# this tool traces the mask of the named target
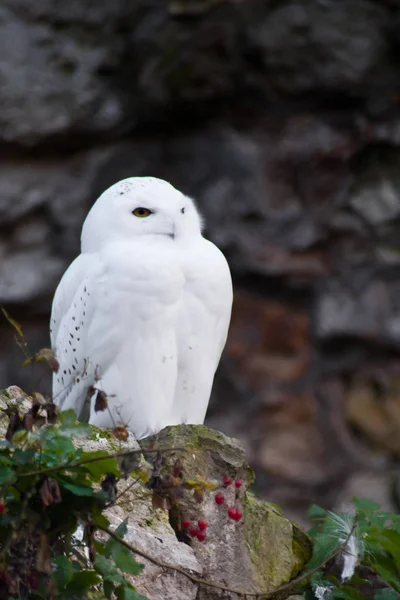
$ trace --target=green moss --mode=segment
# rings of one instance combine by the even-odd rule
[[[182,448],[179,454],[185,465],[185,469],[188,476],[197,474],[213,478],[226,472],[236,476],[238,474],[245,481],[247,486],[252,484],[254,480],[254,473],[245,460],[245,452],[239,441],[229,438],[222,433],[211,429],[203,425],[180,425],[167,427],[158,434],[139,441],[144,453],[146,448],[156,443],[159,447],[165,448],[176,447]],[[221,464],[221,472],[216,474],[216,467]]]
[[[310,556],[309,543],[307,536],[301,533],[295,525],[281,515],[277,508],[266,502],[259,500],[252,494],[247,493],[244,499],[244,535],[248,547],[254,579],[258,581],[261,589],[274,588],[288,581],[298,574],[304,567]]]
[[[89,424],[90,432],[87,436],[87,440],[97,441],[100,439],[104,439],[108,441],[111,446],[116,446],[116,450],[118,450],[118,443],[116,439],[111,430],[107,429],[100,428]]]
[[[292,577],[296,576],[304,567],[309,561],[311,557],[312,551],[312,545],[311,541],[307,535],[300,529],[299,529],[295,523],[292,523],[293,529],[293,540],[292,545],[294,558],[298,559],[294,563],[294,569]]]

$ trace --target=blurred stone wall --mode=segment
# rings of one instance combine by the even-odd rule
[[[206,218],[208,236],[226,252],[235,278],[235,307],[228,346],[220,368],[209,413],[209,424],[245,441],[251,462],[257,469],[259,491],[301,520],[310,501],[329,507],[344,506],[354,494],[374,496],[386,506],[396,506],[396,460],[400,451],[400,37],[400,1],[394,0],[88,0],[2,0],[0,14],[0,301],[22,325],[32,351],[48,345],[48,316],[52,295],[63,271],[78,252],[80,228],[87,211],[101,191],[121,178],[134,175],[161,176],[195,198]],[[41,371],[19,370],[22,355],[5,320],[1,321],[0,384],[49,389]]]

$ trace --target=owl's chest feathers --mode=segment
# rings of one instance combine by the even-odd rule
[[[170,244],[161,244],[156,241],[152,244],[128,243],[110,245],[104,252],[102,256],[103,269],[98,281],[98,287],[101,298],[99,302],[110,307],[118,299],[117,303],[119,310],[122,306],[131,306],[135,310],[145,310],[157,306],[168,306],[178,301],[184,285],[184,277],[182,271]]]
[[[201,238],[192,244],[180,244],[175,240],[155,238],[151,243],[138,241],[110,244],[104,251],[102,255],[103,268],[98,280],[98,288],[103,300],[108,303],[117,297],[119,307],[122,302],[132,304],[136,307],[149,301],[168,306],[179,302],[184,294],[189,294],[195,303],[201,301],[211,302],[216,299],[218,280],[213,271],[215,257],[212,250],[220,251]]]

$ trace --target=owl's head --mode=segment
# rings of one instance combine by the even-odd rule
[[[82,251],[86,252],[95,251],[112,239],[129,239],[135,236],[163,236],[170,240],[179,240],[189,236],[201,235],[201,218],[192,199],[184,195],[166,181],[151,177],[133,177],[121,181],[108,188],[99,198],[88,213],[82,229]]]

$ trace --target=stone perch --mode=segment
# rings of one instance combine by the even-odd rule
[[[310,556],[311,546],[307,537],[296,524],[286,519],[274,505],[256,498],[249,488],[254,480],[253,472],[245,460],[244,450],[238,441],[201,425],[168,426],[158,434],[140,441],[143,452],[142,464],[146,465],[146,448],[183,448],[173,455],[181,460],[185,479],[215,481],[221,484],[221,489],[205,492],[203,503],[196,502],[192,493],[186,492],[180,500],[182,518],[194,521],[204,519],[208,523],[206,540],[201,542],[179,531],[174,511],[154,507],[152,492],[142,482],[136,482],[130,477],[118,483],[118,493],[126,491],[113,507],[106,511],[112,526],[116,527],[128,516],[129,522],[126,541],[158,561],[188,572],[193,576],[218,584],[248,592],[271,591],[289,581],[301,572]],[[177,570],[159,566],[139,555],[137,559],[145,565],[144,571],[132,580],[138,591],[152,600],[211,600],[222,598],[232,600],[238,599],[239,595],[193,582]],[[76,440],[87,451],[99,450],[113,452],[120,450],[138,448],[138,442],[130,436],[126,443],[119,443],[109,431],[93,427],[89,438]],[[21,412],[30,406],[30,400],[18,387],[14,386],[0,392],[0,412],[13,405],[20,405]],[[236,522],[228,517],[226,509],[234,504],[241,510],[243,517]],[[222,486],[224,474],[243,483],[240,488]],[[4,436],[7,419],[0,417],[0,435]],[[218,505],[215,501],[216,493],[224,493],[224,504]]]

